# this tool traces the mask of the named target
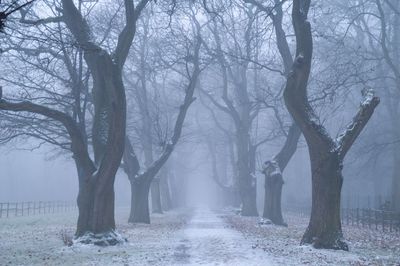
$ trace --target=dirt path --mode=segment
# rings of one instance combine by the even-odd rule
[[[230,228],[216,213],[206,209],[197,209],[193,217],[186,227],[177,235],[180,239],[173,255],[177,265],[266,265],[273,265],[267,253],[259,249],[254,249],[251,243],[244,238],[242,234]]]

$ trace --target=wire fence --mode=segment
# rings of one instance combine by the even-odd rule
[[[37,215],[41,215],[66,212],[77,210],[76,203],[72,202],[60,201],[39,201],[37,202],[0,202],[0,218],[17,217]]]

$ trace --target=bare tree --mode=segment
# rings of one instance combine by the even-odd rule
[[[341,172],[344,157],[372,115],[375,108],[379,103],[379,98],[375,97],[370,90],[366,90],[364,94],[365,98],[353,120],[342,134],[335,140],[330,137],[324,127],[318,122],[318,118],[308,100],[307,93],[307,85],[311,69],[313,45],[311,26],[307,19],[311,0],[293,0],[292,19],[296,37],[296,57],[284,91],[284,97],[286,105],[293,118],[300,128],[308,144],[311,163],[312,179],[312,211],[309,225],[300,243],[311,243],[317,248],[324,248],[348,250],[348,246],[343,240],[340,215],[340,198],[343,179]]]
[[[285,140],[284,144],[278,153],[270,160],[265,162],[263,168],[263,172],[265,175],[265,187],[264,206],[263,217],[271,220],[274,224],[281,225],[286,225],[283,219],[281,208],[281,201],[282,187],[284,183],[282,173],[297,149],[297,145],[301,134],[300,128],[293,121],[287,133],[285,131]],[[291,66],[293,65],[293,59],[290,50],[285,31],[283,28],[283,12],[282,5],[286,1],[274,0],[274,6],[270,7],[265,6],[260,2],[253,0],[245,0],[244,2],[250,3],[254,5],[272,19],[273,25],[275,30],[276,44],[282,60],[284,70],[283,73],[285,77],[290,73]],[[275,114],[278,115],[278,113],[275,106],[267,106],[273,109]]]
[[[140,168],[140,165],[136,156],[133,151],[133,147],[130,141],[126,141],[126,145],[124,159],[125,170],[131,183],[132,196],[129,222],[136,223],[150,223],[149,208],[148,199],[150,187],[155,177],[170,156],[181,136],[186,115],[190,106],[195,99],[193,96],[197,81],[201,71],[199,54],[202,41],[197,32],[197,35],[191,46],[192,51],[189,50],[185,60],[186,70],[192,69],[187,73],[188,83],[185,88],[185,97],[183,103],[179,108],[179,112],[175,122],[172,137],[164,144],[163,151],[159,158],[146,168],[144,172],[139,172]],[[198,27],[196,31],[200,30]],[[155,192],[159,194],[159,191]]]
[[[210,33],[214,40],[215,47],[207,45],[206,48],[209,54],[215,57],[221,75],[222,83],[222,94],[221,101],[213,97],[209,91],[203,92],[213,104],[221,111],[225,113],[232,119],[235,129],[235,133],[236,159],[238,178],[237,182],[242,205],[242,209],[241,214],[245,216],[258,216],[258,212],[256,204],[256,190],[255,161],[257,148],[261,143],[253,144],[251,137],[251,132],[253,123],[259,112],[259,108],[258,104],[252,101],[251,86],[249,80],[249,67],[254,56],[252,48],[254,44],[253,25],[255,23],[256,17],[252,9],[236,3],[233,10],[227,12],[228,20],[222,19],[209,10],[209,15],[212,16],[212,23],[209,27]],[[243,32],[236,32],[235,23],[237,13],[243,16],[246,22]],[[227,43],[223,37],[232,39],[232,47]],[[227,29],[223,36],[221,28]],[[227,21],[231,21],[232,25],[227,25]],[[242,35],[242,39],[238,37]],[[228,45],[225,49],[224,45]]]
[[[125,91],[122,80],[122,70],[136,31],[136,22],[141,12],[149,1],[143,0],[135,8],[133,1],[125,0],[126,25],[119,35],[116,49],[112,55],[92,41],[93,36],[90,27],[72,0],[62,0],[63,20],[72,33],[79,47],[83,50],[84,58],[92,75],[93,83],[94,115],[92,130],[93,140],[94,162],[90,157],[85,136],[84,136],[78,123],[67,113],[41,105],[26,101],[19,103],[1,100],[0,106],[2,110],[35,113],[57,121],[63,125],[67,131],[71,142],[71,149],[77,168],[79,180],[78,208],[79,212],[76,236],[81,242],[102,245],[113,245],[123,241],[115,232],[114,207],[114,191],[113,187],[116,173],[120,165],[125,145],[126,109]]]

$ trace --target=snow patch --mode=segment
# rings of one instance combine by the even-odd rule
[[[88,232],[84,234],[84,235],[73,240],[73,245],[87,245],[106,246],[113,246],[123,244],[127,242],[127,239],[122,237],[119,233],[114,230],[108,232],[95,234],[96,233]]]

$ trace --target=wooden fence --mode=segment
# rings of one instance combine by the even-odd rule
[[[40,201],[38,202],[6,202],[0,203],[0,218],[17,217],[23,216],[40,215],[65,212],[72,211],[77,209],[76,204],[72,202],[54,201]]]

